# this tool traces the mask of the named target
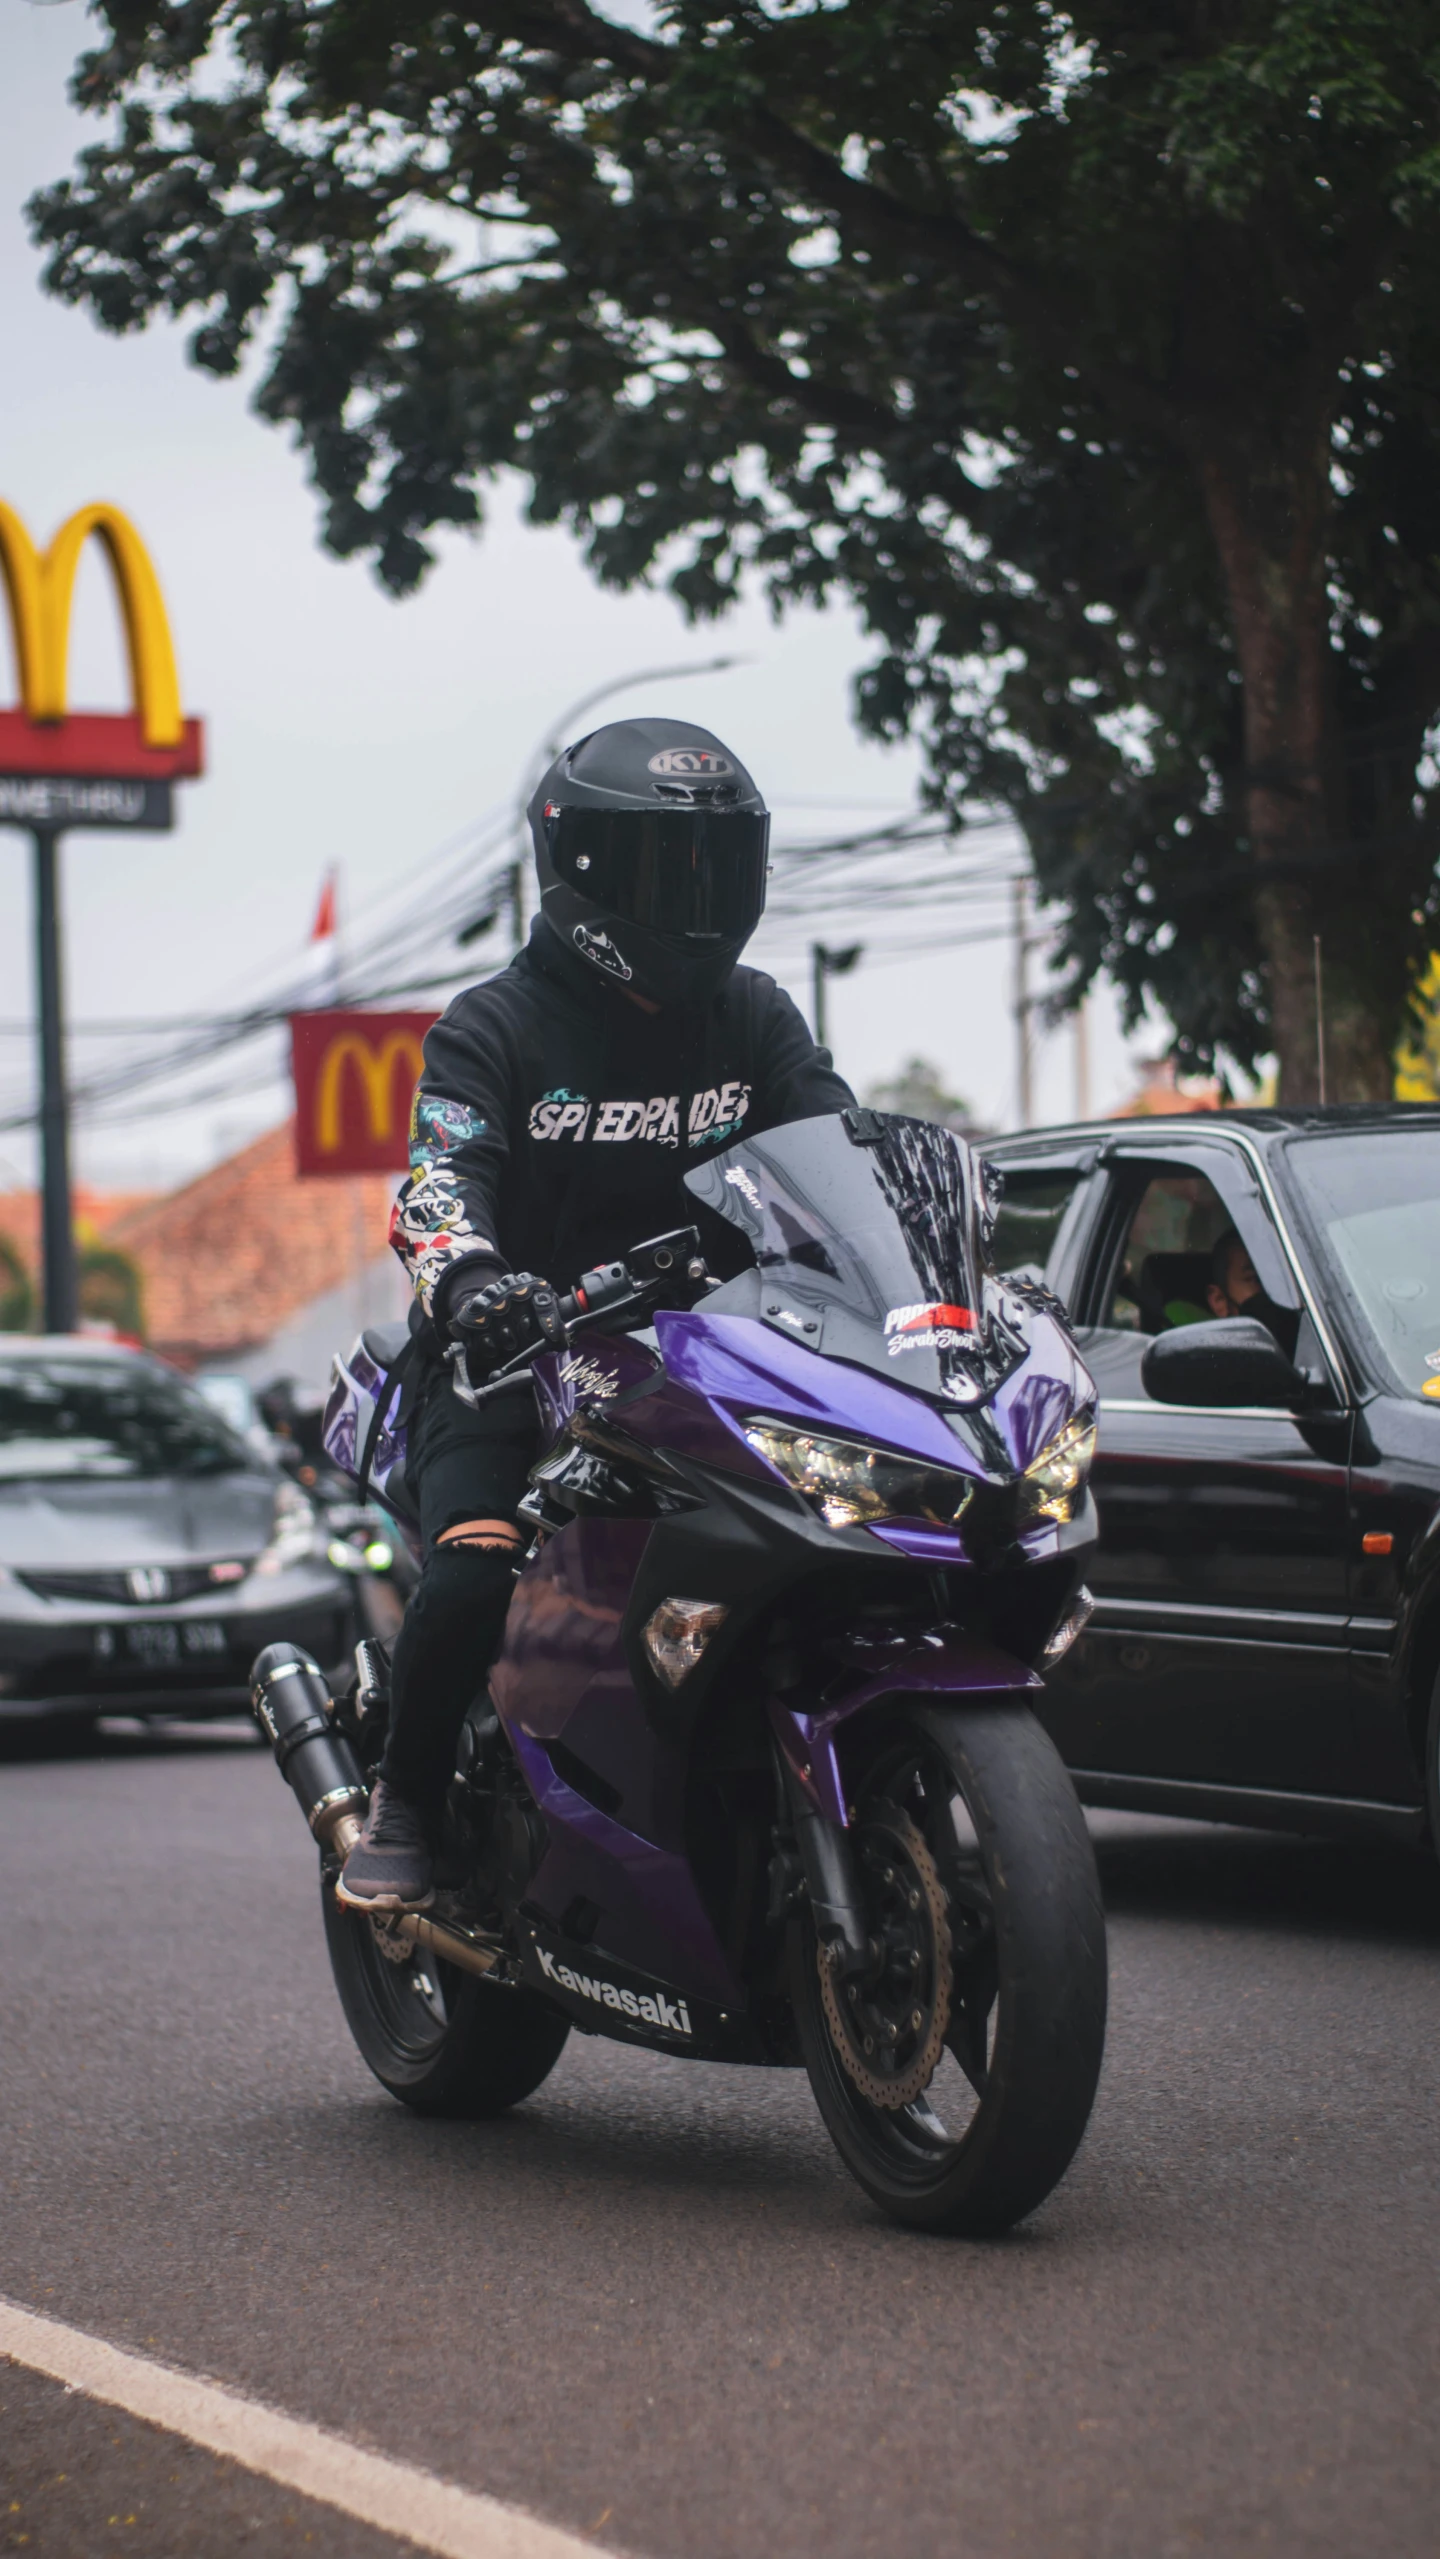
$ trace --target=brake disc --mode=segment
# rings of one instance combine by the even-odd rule
[[[951,2014],[952,1946],[946,1897],[932,1853],[914,1820],[897,1806],[866,1818],[854,1838],[872,1937],[885,1951],[875,1980],[841,1982],[828,1947],[816,1948],[822,2000],[831,2039],[847,2075],[872,2105],[895,2112],[914,2102],[929,2084],[942,2054]]]

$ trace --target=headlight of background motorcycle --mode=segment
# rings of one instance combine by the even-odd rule
[[[959,1471],[924,1464],[869,1445],[807,1432],[757,1415],[743,1426],[746,1442],[815,1508],[826,1524],[838,1527],[900,1517],[923,1519],[945,1527],[957,1523],[973,1495],[973,1483]]]
[[[1051,1441],[1025,1472],[1020,1487],[1020,1525],[1042,1520],[1069,1523],[1082,1501],[1098,1433],[1094,1422],[1085,1417],[1076,1417]]]
[[[256,1560],[254,1571],[261,1575],[274,1575],[315,1558],[321,1550],[319,1526],[315,1509],[298,1487],[286,1479],[276,1487],[272,1535],[268,1545]]]

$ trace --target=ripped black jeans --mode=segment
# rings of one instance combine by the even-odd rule
[[[455,1396],[448,1369],[427,1372],[408,1420],[406,1476],[418,1504],[423,1544],[423,1567],[393,1650],[390,1727],[380,1774],[403,1797],[434,1817],[442,1805],[454,1769],[461,1725],[499,1649],[519,1552],[461,1543],[439,1543],[446,1530],[471,1521],[513,1521],[540,1444],[532,1397],[520,1388],[475,1413]]]

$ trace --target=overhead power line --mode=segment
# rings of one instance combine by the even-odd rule
[[[877,825],[776,845],[763,938],[784,945],[792,926],[807,947],[818,925],[828,931],[847,915],[864,932],[867,965],[997,939],[1006,931],[1004,900],[1020,867],[1015,829],[1007,818],[979,817],[958,829],[945,817],[912,809]],[[364,900],[347,933],[341,983],[331,1001],[363,1006],[434,994],[492,973],[455,957],[488,915],[496,928],[512,904],[513,809],[492,810],[442,844],[404,879]],[[291,960],[282,973],[261,970],[251,1000],[214,1013],[73,1025],[74,1038],[136,1039],[137,1047],[76,1078],[71,1087],[72,1111],[95,1126],[115,1126],[144,1094],[147,1117],[277,1084],[284,1072],[278,1034],[291,1013],[314,1006],[314,971]],[[17,1096],[11,1109],[0,1108],[0,1132],[34,1125],[35,1107]],[[908,924],[924,912],[934,919],[922,932],[886,932],[887,917]],[[218,1078],[202,1072],[223,1059],[232,1061]],[[263,1041],[271,1052],[268,1063],[250,1052]],[[954,849],[942,863],[935,858],[946,844]]]

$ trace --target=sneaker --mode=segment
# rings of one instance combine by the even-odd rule
[[[376,1784],[360,1838],[350,1852],[336,1886],[336,1899],[348,1907],[375,1912],[407,1912],[425,1908],[434,1901],[433,1856],[428,1826],[423,1814],[380,1779]]]

